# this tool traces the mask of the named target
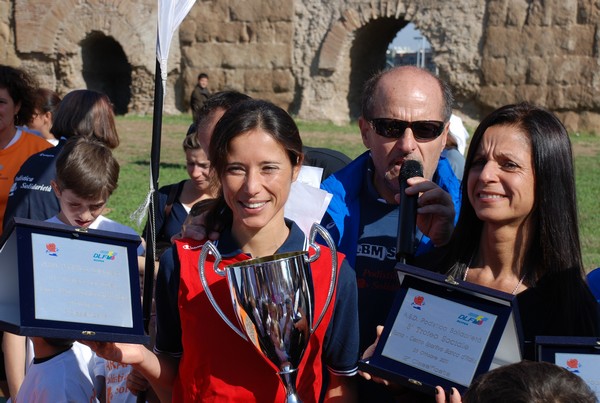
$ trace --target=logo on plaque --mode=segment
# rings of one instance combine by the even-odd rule
[[[416,296],[415,296],[411,305],[414,309],[421,310],[424,305],[424,297],[420,295]]]
[[[457,319],[457,322],[465,325],[474,324],[478,326],[481,326],[484,322],[488,320],[488,318],[482,315],[470,312],[468,315],[462,314],[460,314]]]
[[[118,254],[113,251],[101,251],[93,253],[93,260],[97,262],[114,261],[117,255]]]
[[[47,243],[46,246],[46,254],[48,254],[50,256],[58,256],[58,252],[59,250],[56,245],[55,243]]]
[[[578,360],[579,359],[572,358],[570,359],[568,359],[566,363],[566,369],[573,373],[579,373],[579,369],[581,366],[581,365]]]

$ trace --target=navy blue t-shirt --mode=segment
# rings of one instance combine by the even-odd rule
[[[51,181],[56,179],[56,159],[66,140],[62,138],[57,145],[33,155],[26,160],[21,167],[15,177],[14,183],[9,194],[4,217],[3,228],[6,228],[13,217],[18,217],[44,221],[56,215],[60,210],[60,205],[51,187]]]

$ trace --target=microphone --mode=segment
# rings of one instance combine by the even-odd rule
[[[410,196],[405,193],[406,188],[408,187],[407,180],[416,176],[423,177],[423,169],[421,163],[415,160],[405,160],[401,168],[399,177],[400,193],[400,199],[398,223],[397,239],[396,258],[399,263],[406,263],[406,258],[413,256],[416,247],[415,242],[416,233],[417,203],[418,195],[414,195]]]

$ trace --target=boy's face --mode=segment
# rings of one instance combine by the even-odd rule
[[[103,198],[97,199],[87,199],[77,196],[72,190],[68,189],[60,190],[56,182],[52,181],[52,186],[54,190],[55,194],[59,201],[61,211],[57,216],[64,224],[86,228],[100,215],[106,206],[107,200]]]

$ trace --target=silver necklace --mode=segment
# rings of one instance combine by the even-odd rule
[[[522,284],[524,280],[525,276],[522,276],[521,278],[514,289],[511,294],[515,296],[519,288]],[[469,267],[467,267],[464,274],[463,279],[463,281],[467,281],[467,277],[469,269]]]

